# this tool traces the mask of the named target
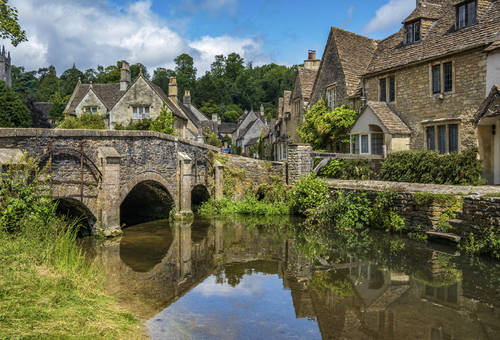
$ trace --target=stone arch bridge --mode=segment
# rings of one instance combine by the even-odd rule
[[[207,151],[219,152],[218,148],[185,139],[150,131],[65,130],[33,129],[0,129],[0,169],[4,169],[3,163],[14,163],[19,160],[19,155],[24,152],[30,157],[39,158],[40,164],[47,166],[51,176],[51,187],[62,208],[78,212],[86,217],[94,233],[103,233],[108,236],[121,234],[120,214],[135,214],[145,211],[159,217],[164,217],[173,206],[181,218],[191,215],[191,193],[193,188],[202,186],[215,193],[216,200],[222,196],[222,166],[216,161],[210,162]]]

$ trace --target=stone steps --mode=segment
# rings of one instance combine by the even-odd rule
[[[452,233],[446,233],[434,231],[429,231],[425,233],[427,234],[427,236],[431,239],[438,242],[443,241],[447,243],[450,243],[457,244],[461,241],[462,237],[462,236]]]
[[[459,219],[450,219],[446,221],[453,227],[453,229],[457,231],[461,231],[463,228],[463,220]]]

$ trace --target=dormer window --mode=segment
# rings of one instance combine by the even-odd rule
[[[421,39],[421,24],[420,20],[414,22],[405,24],[405,40],[406,44],[414,43],[415,42],[419,42]]]
[[[457,29],[459,29],[476,24],[477,10],[477,0],[466,2],[461,3],[456,6],[456,25]]]

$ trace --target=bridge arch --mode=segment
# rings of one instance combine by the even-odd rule
[[[77,219],[81,227],[79,231],[79,236],[87,236],[91,235],[95,224],[97,219],[93,212],[89,209],[87,205],[83,202],[74,198],[68,197],[60,197],[55,199],[58,204],[56,211],[59,215],[65,216],[71,219]]]
[[[191,202],[192,206],[198,206],[205,202],[209,200],[211,196],[209,190],[206,185],[200,183],[192,187],[191,194]]]
[[[175,203],[173,186],[167,179],[157,172],[149,171],[137,175],[122,187],[120,191],[120,223],[128,226],[148,221],[168,218],[170,211]]]

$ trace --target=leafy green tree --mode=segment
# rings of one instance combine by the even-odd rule
[[[192,57],[184,53],[175,58],[174,61],[177,67],[175,68],[179,94],[184,94],[186,90],[194,91],[196,83],[196,76],[197,70],[194,66],[194,61]]]
[[[225,75],[226,59],[222,53],[221,55],[217,55],[215,56],[215,60],[211,65],[211,73],[214,77],[221,78]]]
[[[153,122],[152,120],[149,130],[163,133],[176,136],[175,123],[176,120],[171,111],[170,113],[164,100],[163,103],[160,114]]]
[[[131,78],[132,82],[136,80],[136,79],[139,75],[142,69],[143,76],[147,79],[149,80],[150,78],[150,76],[147,70],[147,67],[141,63],[135,63],[129,67],[131,74]]]
[[[105,130],[106,128],[102,115],[89,113],[82,111],[82,114],[78,117],[66,115],[64,120],[58,125],[59,128],[64,129],[86,129],[101,130]]]
[[[205,102],[214,101],[216,104],[221,103],[221,95],[222,89],[218,86],[217,79],[208,72],[197,81],[196,92],[196,99],[195,104],[202,103],[203,106]]]
[[[23,103],[18,94],[3,81],[0,81],[0,127],[16,128],[28,128],[32,126],[31,112]]]
[[[233,53],[229,54],[226,60],[225,67],[225,74],[226,78],[232,81],[235,81],[238,76],[244,69],[244,60],[239,54],[233,52]]]
[[[217,116],[220,116],[221,112],[221,110],[220,106],[216,104],[213,100],[209,100],[208,102],[203,102],[203,106],[200,109],[201,112],[210,119],[212,118],[212,114],[217,114]]]
[[[218,147],[221,145],[221,141],[218,137],[212,130],[204,128],[205,134],[205,144],[208,144],[213,146]]]
[[[8,0],[0,0],[0,37],[3,39],[7,39],[11,40],[12,45],[15,46],[22,42],[27,41],[26,35],[25,31],[21,29],[20,25],[18,23],[18,13],[17,9],[8,5]]]
[[[36,76],[37,72],[35,71],[25,71],[25,68],[23,66],[17,67],[13,65],[11,69],[12,81],[12,86],[13,90],[17,93],[23,98],[31,97],[35,97],[38,90],[39,85],[39,81]]]
[[[121,76],[121,72],[120,70],[122,66],[122,61],[117,61],[116,65],[111,65],[103,69],[98,66],[99,76],[99,83],[116,83],[120,82]]]
[[[73,64],[73,67],[63,72],[59,79],[59,83],[60,95],[61,97],[65,97],[72,94],[74,90],[79,79],[80,79],[85,75],[81,71],[76,68],[75,64]]]
[[[224,114],[224,118],[226,119],[222,120],[229,123],[237,123],[238,119],[241,115],[236,111],[228,111]]]
[[[45,72],[45,69],[42,69],[42,79],[39,86],[38,93],[41,100],[45,102],[49,102],[53,100],[55,93],[59,91],[59,79],[57,78],[55,68],[52,66],[48,68],[47,72]],[[40,69],[39,72],[40,74]]]
[[[89,84],[90,82],[94,83],[98,83],[98,78],[99,80],[98,73],[95,69],[91,68],[89,69],[88,69],[84,72],[82,77],[81,80],[82,83]]]
[[[168,94],[168,88],[170,80],[170,77],[175,77],[176,75],[175,71],[171,70],[172,69],[167,69],[160,67],[159,67],[153,71],[152,83],[153,83],[159,86],[164,92],[164,93]],[[181,94],[180,91],[179,94]]]
[[[306,143],[310,143],[314,150],[325,149],[327,145],[332,145],[335,151],[341,150],[349,140],[347,132],[358,116],[358,112],[350,109],[346,106],[338,107],[331,112],[322,98],[310,110],[306,111],[304,123],[298,127],[298,132],[301,138],[301,142]]]
[[[63,112],[66,106],[66,104],[62,99],[59,93],[60,92],[56,92],[54,98],[53,106],[52,107],[49,112],[50,117],[54,120],[59,121],[63,120],[64,118]]]

